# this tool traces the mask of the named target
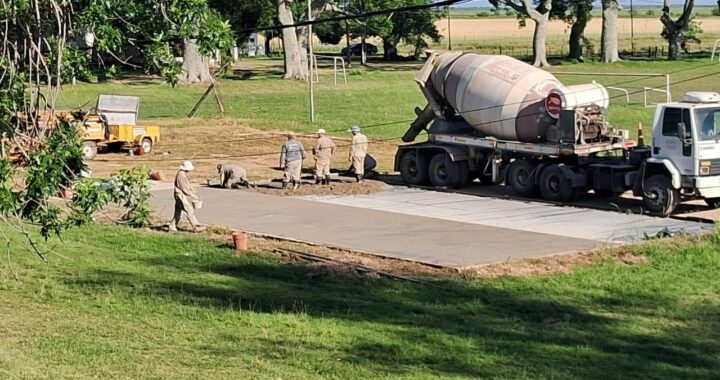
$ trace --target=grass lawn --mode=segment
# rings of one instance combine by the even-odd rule
[[[420,65],[408,64],[395,67],[377,63],[368,69],[355,68],[350,71],[347,85],[332,86],[332,71],[323,70],[315,91],[317,123],[309,123],[309,92],[307,83],[278,80],[282,61],[259,59],[244,62],[238,72],[237,79],[223,79],[220,84],[227,117],[243,120],[251,127],[266,130],[291,130],[309,132],[319,128],[325,128],[337,134],[345,134],[345,129],[354,124],[369,126],[365,131],[369,136],[379,138],[400,138],[414,116],[414,107],[424,105],[425,101],[413,79]],[[684,60],[679,62],[657,61],[633,61],[607,65],[593,62],[581,64],[559,64],[551,68],[552,72],[571,71],[603,74],[587,76],[556,75],[565,84],[587,83],[594,80],[605,85],[626,88],[631,94],[631,103],[626,104],[623,94],[613,91],[608,118],[618,127],[634,130],[639,121],[647,126],[651,124],[654,110],[643,106],[643,87],[664,88],[665,78],[615,77],[612,73],[670,73],[673,99],[679,100],[684,93],[691,90],[717,91],[720,86],[720,65],[706,60]],[[141,96],[141,118],[148,122],[160,119],[176,119],[184,117],[204,91],[205,87],[185,86],[173,88],[155,81],[136,81],[124,83],[83,84],[66,86],[61,96],[60,108],[92,107],[99,93]],[[209,97],[198,113],[197,124],[212,123],[219,113]],[[657,102],[663,100],[663,94],[650,93],[650,100]]]
[[[433,280],[443,289],[382,279],[307,276],[315,270],[306,265],[282,264],[264,253],[237,257],[215,243],[188,236],[141,233],[120,227],[89,227],[69,232],[46,264],[32,254],[18,250],[9,255],[21,281],[14,280],[7,260],[1,261],[0,279],[0,378],[200,378],[204,379],[253,378],[578,378],[717,378],[720,368],[720,240],[710,237],[699,242],[646,246],[635,251],[648,257],[648,263],[629,266],[608,260],[564,274],[538,278],[464,279]],[[23,241],[16,235],[10,236],[21,247]]]

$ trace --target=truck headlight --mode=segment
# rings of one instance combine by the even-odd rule
[[[711,165],[711,161],[700,161],[700,175],[706,175],[710,174]]]

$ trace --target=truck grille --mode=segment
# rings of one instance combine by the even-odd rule
[[[713,160],[708,160],[711,162],[710,171],[708,175],[720,175],[720,159],[711,159]]]

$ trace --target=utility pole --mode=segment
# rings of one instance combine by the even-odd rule
[[[450,11],[450,7],[448,4],[446,7],[447,27],[448,48],[448,50],[452,50],[451,35],[451,28]]]
[[[310,103],[310,114],[311,122],[315,122],[314,90],[314,86],[313,67],[313,41],[312,24],[308,24],[308,53],[309,75]],[[308,0],[308,21],[312,21],[311,0]]]
[[[634,13],[633,2],[634,1],[630,0],[630,9],[631,29],[631,54],[634,55],[634,47],[635,49],[634,40]]]

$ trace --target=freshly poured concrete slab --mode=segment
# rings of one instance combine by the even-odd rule
[[[358,206],[361,197],[350,197],[352,206],[342,204],[342,198],[320,198],[312,200],[258,194],[250,191],[230,190],[203,187],[198,190],[204,201],[203,208],[196,211],[202,223],[224,226],[284,238],[327,245],[351,250],[445,266],[460,267],[500,262],[515,259],[535,257],[593,249],[607,245],[603,240],[581,238],[529,231],[513,227],[500,227],[481,223],[483,215],[470,209],[470,203],[458,204],[449,209],[456,219],[468,219],[464,221],[448,220],[440,211],[423,205],[434,201],[438,192],[416,193],[403,193],[404,200],[392,199],[392,194],[378,194],[365,199],[376,209]],[[154,191],[153,205],[163,217],[171,218],[174,203],[172,190],[159,185]],[[385,210],[397,202],[411,206],[417,215]],[[527,208],[521,204],[514,207],[516,211]],[[453,205],[455,200],[443,199]],[[414,199],[423,199],[416,205]]]
[[[628,243],[655,236],[663,231],[694,233],[712,230],[713,225],[692,221],[653,217],[644,215],[630,214],[576,207],[565,207],[539,202],[501,199],[453,193],[438,192],[402,187],[392,187],[387,191],[374,194],[350,196],[307,196],[302,199],[326,203],[444,220],[449,221],[501,228],[609,243]]]

